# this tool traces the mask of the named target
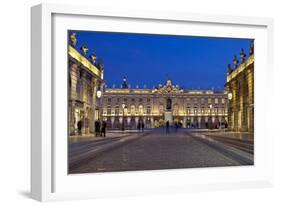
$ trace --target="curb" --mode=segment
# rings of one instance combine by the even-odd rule
[[[83,157],[79,157],[79,156],[70,162],[68,167],[68,171],[70,174],[70,171],[75,169],[81,164],[86,163],[93,159],[98,157],[100,155],[109,150],[116,149],[122,146],[123,146],[148,135],[150,133],[147,133],[140,136],[130,137],[126,137],[122,138],[119,140],[118,141],[106,144],[103,146],[89,151],[84,154]]]
[[[206,144],[211,147],[212,147],[227,156],[238,161],[239,161],[240,164],[245,165],[254,165],[254,157],[253,155],[237,149],[228,145],[224,144],[205,135],[199,134],[192,134],[194,135],[189,134],[189,135]]]

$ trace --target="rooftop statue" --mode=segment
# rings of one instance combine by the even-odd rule
[[[231,65],[232,64],[228,64],[228,69],[227,73],[230,74],[232,72]]]
[[[81,49],[83,55],[86,56],[88,49],[86,46],[83,46],[79,49]]]
[[[90,56],[91,61],[94,65],[97,58],[93,49],[92,52]]]
[[[77,42],[76,34],[77,33],[73,32],[70,37],[71,43],[72,46],[75,47]]]
[[[122,89],[128,89],[128,86],[126,77],[124,76],[122,85],[121,86]]]
[[[238,66],[239,62],[236,55],[234,55],[233,62],[234,69],[236,69]]]
[[[241,63],[244,63],[245,61],[246,54],[245,53],[243,47],[241,50],[240,57]]]
[[[250,48],[249,55],[253,55],[254,53],[254,40],[253,40],[250,45]]]

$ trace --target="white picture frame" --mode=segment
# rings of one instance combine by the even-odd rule
[[[31,120],[31,167],[31,197],[40,201],[46,201],[89,198],[158,193],[164,193],[234,189],[253,187],[267,187],[273,185],[273,143],[274,137],[269,128],[271,115],[267,109],[271,107],[274,97],[271,93],[273,86],[270,80],[274,76],[273,69],[273,19],[265,18],[194,14],[184,13],[141,11],[123,10],[111,8],[103,8],[50,4],[42,4],[31,8],[31,36],[32,62],[31,66],[32,80],[31,91],[32,95],[31,104],[32,111]],[[59,101],[65,99],[67,88],[65,72],[67,71],[66,63],[67,49],[66,44],[67,38],[64,32],[68,29],[78,29],[92,30],[95,25],[97,30],[116,31],[130,31],[148,33],[190,34],[194,35],[224,37],[239,37],[256,38],[255,53],[255,165],[250,167],[238,167],[187,169],[99,174],[93,174],[69,176],[65,173],[67,165],[65,161],[66,151],[65,138],[58,134],[65,134],[57,128],[65,129],[66,115],[60,108],[67,108],[66,101]],[[160,25],[157,29],[153,28],[154,24]],[[118,27],[113,25],[118,20]],[[102,25],[96,20],[102,21]],[[93,26],[92,22],[97,22]],[[187,30],[192,27],[192,31]]]

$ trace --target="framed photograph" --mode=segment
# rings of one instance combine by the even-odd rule
[[[106,197],[143,194],[235,189],[250,187],[272,187],[273,171],[273,134],[269,131],[272,114],[268,112],[274,98],[270,94],[272,87],[272,35],[273,21],[267,18],[202,15],[182,13],[134,11],[46,4],[36,6],[31,9],[32,37],[32,110],[31,193],[33,198],[42,201]]]

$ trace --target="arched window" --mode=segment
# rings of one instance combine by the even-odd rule
[[[107,115],[111,115],[111,107],[109,105],[107,108]]]
[[[163,104],[160,104],[159,107],[159,113],[162,115],[164,112],[164,108]]]
[[[139,110],[138,108],[139,112],[139,115],[143,115],[143,105],[139,105]]]
[[[131,105],[130,111],[132,116],[133,115],[134,117],[135,113],[135,105]]]
[[[179,111],[179,107],[178,104],[174,104],[173,109],[173,111],[174,115],[178,115]]]
[[[119,106],[116,106],[115,109],[115,115],[118,116],[119,114]]]
[[[150,115],[151,111],[151,107],[149,106],[147,106],[147,115]]]

